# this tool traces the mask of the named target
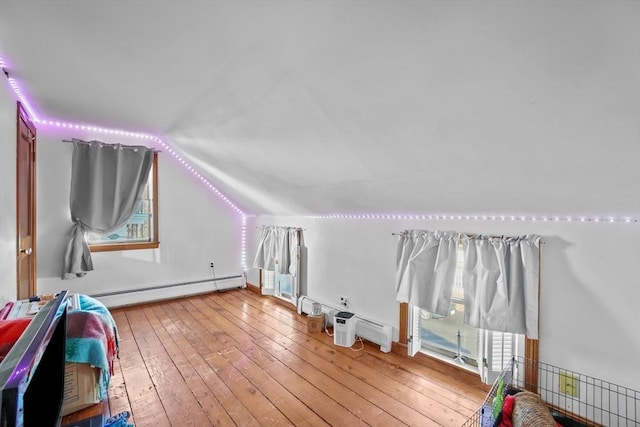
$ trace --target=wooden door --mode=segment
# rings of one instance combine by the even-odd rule
[[[17,216],[17,299],[26,299],[36,294],[36,236],[35,232],[36,206],[35,188],[36,182],[36,169],[35,164],[36,156],[36,129],[29,119],[22,105],[18,101],[17,116],[17,185],[16,194]]]

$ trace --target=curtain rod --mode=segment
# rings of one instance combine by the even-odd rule
[[[86,141],[78,139],[70,139],[72,140],[63,139],[62,142],[67,143],[77,143],[89,145],[94,144],[99,144],[104,145],[111,146],[115,149],[119,146],[122,148],[132,148],[130,149],[144,148],[156,152],[163,152],[157,149],[148,147],[143,145],[129,145],[117,143],[109,143],[101,141],[96,140]]]
[[[296,227],[278,226],[268,226],[262,225],[264,226],[256,226],[255,228],[257,229],[265,227],[275,227],[290,228],[298,230],[307,230],[304,228],[300,227]]]
[[[485,235],[489,238],[493,239],[512,238],[516,238],[520,236],[505,236]],[[476,237],[483,236],[482,234],[472,233],[467,233],[461,232],[457,234],[460,234],[471,238]],[[393,237],[394,236],[399,236],[403,234],[403,232],[392,232]],[[546,244],[546,243],[540,236],[539,239],[541,244]]]

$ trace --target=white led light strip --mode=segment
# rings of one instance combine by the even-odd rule
[[[243,270],[243,271],[247,271],[246,258],[246,220],[247,216],[246,215],[242,215],[242,232],[241,253],[241,263]]]
[[[303,217],[314,219],[370,219],[405,220],[447,220],[492,221],[549,222],[572,222],[595,223],[640,223],[639,217],[589,216],[537,216],[515,215],[466,215],[413,214],[329,214],[327,215],[309,215]]]

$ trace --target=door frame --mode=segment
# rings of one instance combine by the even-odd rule
[[[16,291],[17,299],[25,299],[37,294],[36,277],[36,174],[36,147],[37,135],[35,126],[31,121],[26,110],[18,100],[17,104],[16,135],[16,276]],[[22,214],[20,201],[21,195],[21,170],[20,166],[21,162],[19,145],[22,141],[22,134],[21,136],[22,125],[28,129],[28,137],[32,138],[28,161],[29,169],[28,173],[29,177],[27,200],[28,209],[27,226],[31,232],[30,253],[23,253],[22,243],[20,220]],[[24,295],[21,289],[21,268],[20,266],[21,258],[25,256],[30,257],[28,276],[28,295]]]

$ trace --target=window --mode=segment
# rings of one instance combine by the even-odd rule
[[[301,251],[302,241],[302,229],[295,227],[262,226],[254,266],[261,269],[260,284],[262,295],[272,295],[288,302],[297,307],[300,284]]]
[[[274,295],[288,301],[295,301],[293,286],[294,277],[289,274],[281,274],[274,271],[266,270],[262,270],[263,274],[263,279],[262,284],[263,294]]]
[[[464,253],[460,244],[457,250],[457,261],[455,278],[449,312],[447,316],[439,316],[420,309],[420,327],[421,349],[429,353],[434,353],[463,364],[468,364],[474,367],[478,367],[478,329],[464,324],[464,292],[462,280]]]
[[[479,371],[484,383],[492,383],[514,354],[522,354],[522,350],[517,347],[523,343],[522,337],[516,334],[487,331],[466,325],[464,321],[464,290],[462,281],[464,262],[464,252],[461,244],[457,251],[457,261],[455,278],[449,312],[447,316],[441,316],[433,314],[419,308],[413,308],[413,335],[420,334],[413,344],[414,352],[420,351],[474,371]]]
[[[146,188],[144,192],[140,206],[129,222],[117,230],[107,235],[102,235],[95,233],[89,233],[87,237],[92,252],[156,248],[159,246],[158,231],[158,166],[157,157],[158,153],[155,152],[153,162]]]

